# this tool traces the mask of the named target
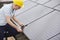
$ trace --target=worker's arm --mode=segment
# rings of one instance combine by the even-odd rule
[[[19,24],[20,26],[24,26],[23,23],[18,20],[15,16],[14,14],[13,19],[13,20]]]
[[[10,20],[10,16],[6,16],[6,20],[9,25],[11,25],[11,27],[15,28],[18,32],[22,32],[22,30],[21,30]]]

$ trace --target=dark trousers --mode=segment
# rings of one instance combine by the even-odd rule
[[[7,36],[13,36],[18,34],[19,33],[15,30],[17,29],[12,28],[9,24],[4,25],[6,26],[0,26],[0,40],[4,40],[3,39],[6,35],[5,36],[5,32],[8,32]]]

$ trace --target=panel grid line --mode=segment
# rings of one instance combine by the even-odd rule
[[[60,5],[60,4],[57,5],[53,7],[54,8]]]
[[[19,16],[19,15],[24,13],[35,7],[39,6],[37,5],[35,5],[30,8],[24,11],[17,15],[15,16]]]
[[[46,40],[49,40],[59,35],[60,35],[60,33],[57,33],[57,34],[53,36]]]
[[[50,0],[44,3],[42,4],[45,4],[53,0]]]
[[[34,20],[27,24],[26,23],[27,26],[32,23],[42,18],[55,11],[56,10],[54,10],[50,12]]]
[[[31,0],[29,1],[39,4],[37,5],[41,5],[48,8],[55,10],[59,12],[60,12],[60,10],[52,8],[53,7],[49,7],[43,4],[41,4],[37,2]]]

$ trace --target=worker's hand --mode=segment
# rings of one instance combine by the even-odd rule
[[[21,29],[23,30],[26,26],[27,25],[21,25]]]
[[[18,32],[23,32],[23,30],[21,29],[17,29]]]
[[[19,32],[23,32],[23,30],[19,27],[18,27],[15,29]]]
[[[21,25],[21,29],[23,30],[27,25]]]
[[[24,29],[24,25],[22,24],[20,25],[22,30]]]
[[[21,27],[25,25],[24,24],[20,24]]]
[[[20,24],[22,30],[28,25]]]

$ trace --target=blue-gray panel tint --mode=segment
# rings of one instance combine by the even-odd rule
[[[57,7],[54,8],[60,10],[60,6],[59,4]]]
[[[47,3],[52,0],[38,0],[37,2],[41,4]]]
[[[49,40],[60,40],[60,34],[51,39]]]
[[[60,0],[51,0],[51,1],[45,4],[45,5],[49,7],[53,7],[59,4],[60,4]]]
[[[56,12],[51,13],[48,15],[44,17],[33,23],[27,26],[24,30],[24,32],[27,36],[29,38],[32,40],[46,40],[58,33],[60,32],[60,12],[54,11]]]
[[[36,1],[37,2],[39,0],[32,0],[32,1]],[[30,0],[30,1],[31,1],[31,0]]]
[[[16,17],[25,24],[27,24],[32,21],[48,13],[52,11],[52,9],[39,5],[37,5],[37,6],[28,11],[23,13],[24,14],[20,14],[19,16]]]

